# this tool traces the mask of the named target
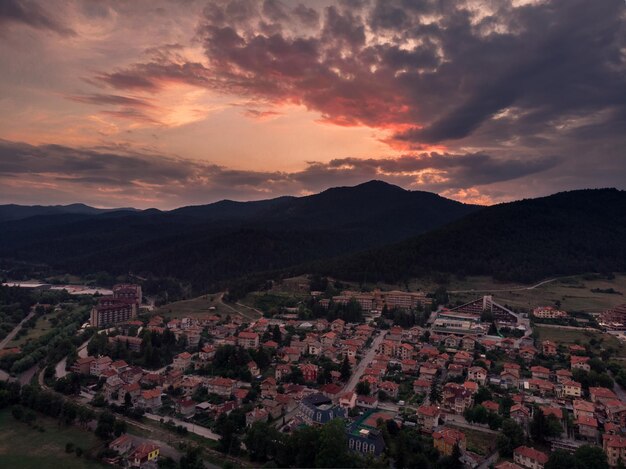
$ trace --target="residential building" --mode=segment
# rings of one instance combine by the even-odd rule
[[[423,405],[418,408],[417,413],[417,419],[420,430],[426,433],[432,433],[435,428],[439,425],[439,419],[441,413],[439,407],[432,405]]]
[[[626,437],[619,435],[614,435],[605,433],[603,436],[603,450],[607,456],[608,462],[611,467],[617,467],[621,462],[626,461]]]
[[[244,348],[250,348],[254,349],[258,348],[259,344],[259,336],[257,333],[248,331],[243,331],[238,334],[237,339],[237,345]]]
[[[299,415],[307,424],[324,424],[335,418],[346,418],[347,414],[346,409],[338,405],[333,404],[332,400],[326,396],[320,393],[314,393],[302,399],[299,406]]]
[[[530,447],[524,446],[520,446],[514,450],[514,462],[518,464],[523,467],[530,469],[543,469],[544,465],[548,460],[548,455],[540,451]]]
[[[455,446],[458,446],[461,451],[465,451],[466,447],[466,438],[464,433],[458,430],[451,428],[444,427],[443,429],[436,431],[432,433],[434,447],[439,451],[439,453],[445,456],[449,456],[453,453]]]

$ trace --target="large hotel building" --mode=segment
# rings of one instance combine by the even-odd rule
[[[113,295],[99,298],[98,303],[91,311],[91,315],[90,322],[93,327],[103,327],[124,322],[136,317],[138,309],[142,300],[142,293],[141,286],[132,284],[118,284],[113,287]]]

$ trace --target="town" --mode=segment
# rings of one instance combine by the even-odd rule
[[[269,442],[257,443],[265,436],[298,434],[303,428],[324,429],[340,422],[344,451],[362,466],[393,459],[397,468],[411,465],[397,439],[400,431],[419,439],[424,454],[434,454],[441,467],[495,467],[501,469],[550,467],[550,458],[604,458],[610,467],[620,467],[626,460],[626,394],[621,384],[626,384],[626,373],[616,361],[609,361],[614,350],[602,347],[602,336],[611,337],[626,324],[626,305],[618,306],[581,322],[600,337],[583,344],[541,340],[532,331],[569,328],[574,318],[555,305],[537,305],[529,312],[515,311],[488,295],[463,304],[447,305],[437,295],[421,292],[385,291],[307,291],[305,302],[298,307],[279,307],[264,315],[219,314],[212,308],[201,314],[172,319],[146,308],[139,284],[115,284],[110,295],[96,297],[89,315],[90,338],[58,366],[40,373],[43,386],[71,396],[81,403],[165,425],[213,441],[226,455],[261,463],[272,459],[284,466]],[[110,436],[104,462],[156,468],[161,454],[160,444],[123,434]]]

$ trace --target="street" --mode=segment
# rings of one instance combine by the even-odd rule
[[[371,363],[379,347],[387,333],[387,331],[381,331],[377,337],[373,341],[370,347],[363,358],[354,370],[348,382],[344,387],[343,392],[345,393],[354,390],[356,386],[368,365]]]

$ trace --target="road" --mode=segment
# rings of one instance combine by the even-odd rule
[[[64,357],[55,367],[55,375],[57,378],[61,378],[65,377],[68,373],[66,370],[67,357]],[[77,350],[78,358],[84,358],[88,356],[87,348],[88,342],[89,344],[90,339],[81,344]]]
[[[35,315],[35,311],[32,311],[1,341],[0,342],[0,349],[2,349],[12,340],[22,327],[23,323],[24,323],[30,319]]]
[[[344,386],[343,393],[349,392],[354,390],[356,386],[368,365],[370,364],[376,354],[376,352],[387,334],[387,330],[384,330],[375,338],[365,355],[353,371],[348,383]]]
[[[196,424],[183,421],[175,418],[169,417],[163,417],[155,414],[145,413],[143,416],[151,420],[159,422],[162,418],[165,422],[166,421],[172,420],[175,425],[179,425],[185,427],[189,432],[194,433],[205,438],[217,441],[220,439],[220,436],[216,434],[209,429]]]
[[[553,282],[564,277],[558,277],[556,278],[548,279],[531,286],[509,288],[501,289],[477,290],[473,289],[467,290],[451,290],[447,293],[479,293],[502,292],[517,291],[528,290],[532,290],[537,288],[545,284]]]

